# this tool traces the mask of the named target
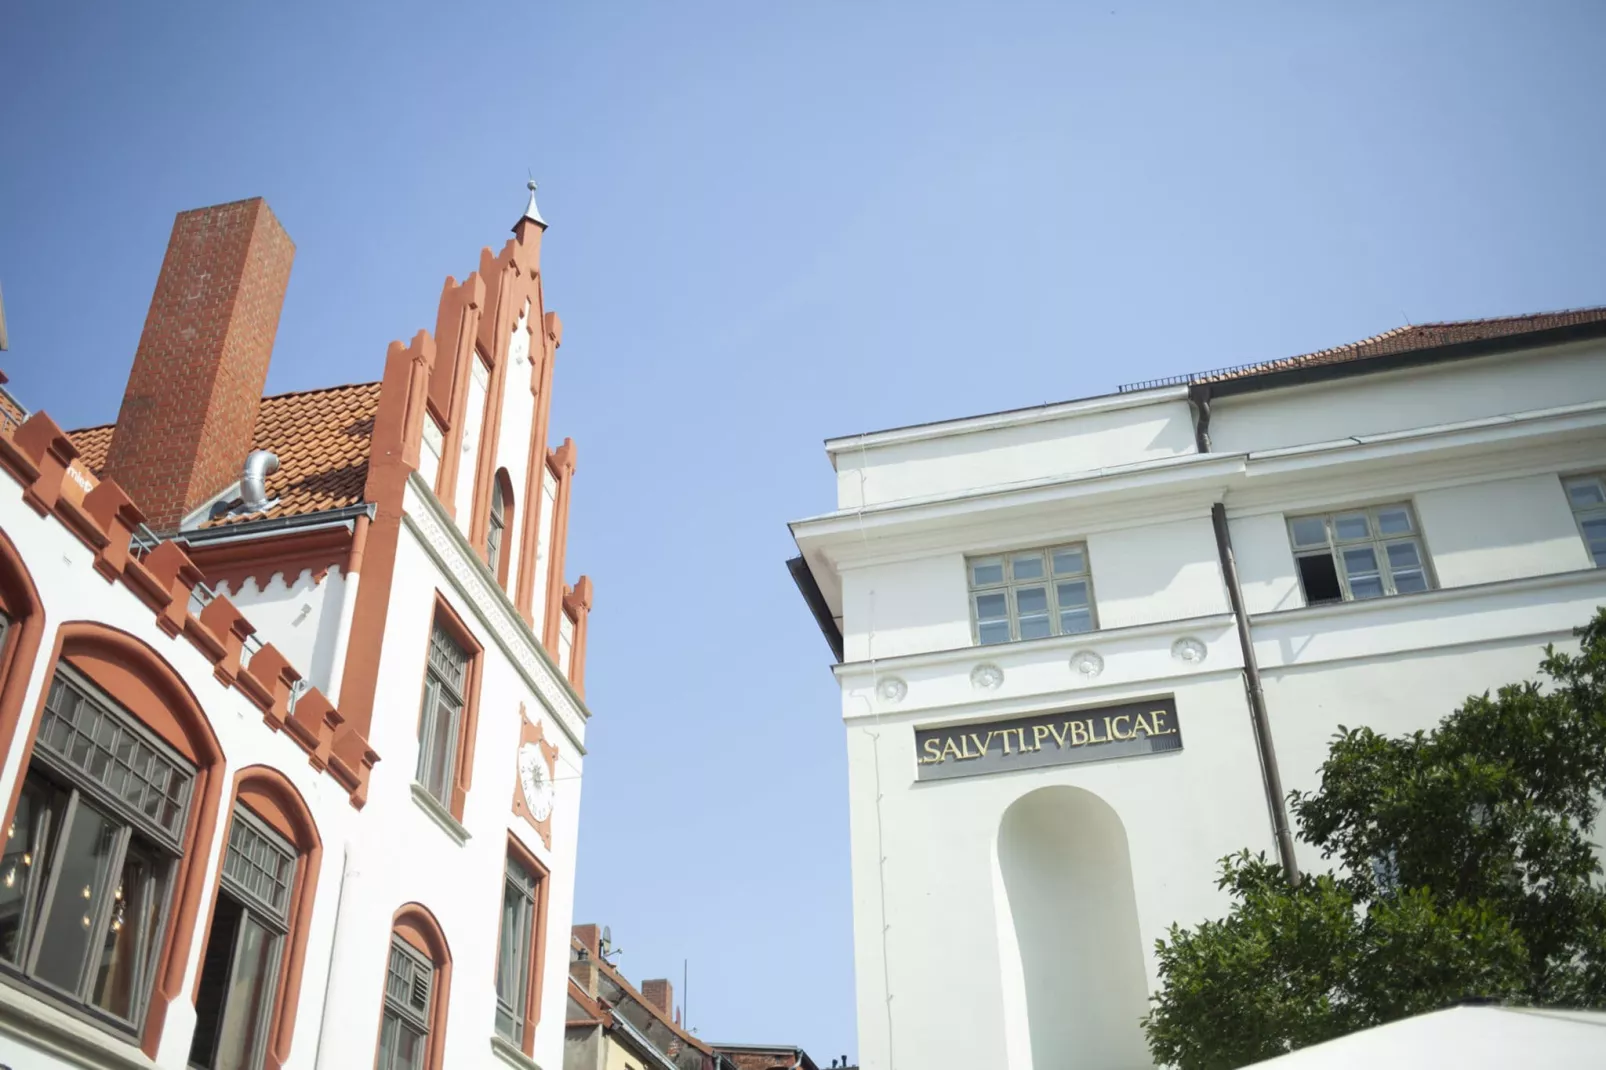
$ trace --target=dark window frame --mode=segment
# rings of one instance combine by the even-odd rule
[[[44,803],[42,810],[30,807],[30,846],[2,864],[10,875],[22,864],[41,877],[24,887],[14,957],[0,959],[0,971],[74,1014],[133,1036],[140,1034],[155,991],[155,973],[168,933],[198,770],[82,673],[58,663],[48,686],[45,711],[23,779],[7,843],[15,837],[24,799]],[[83,812],[99,818],[104,863],[83,887],[91,909],[82,915],[84,930],[93,934],[78,953],[77,977],[69,987],[39,974],[47,939],[63,939],[51,930],[51,916],[69,902],[56,900],[70,847]],[[169,821],[145,811],[126,796],[132,778],[149,789],[155,788],[133,765],[167,769],[167,784],[152,797],[174,804]],[[109,1008],[101,1002],[116,997],[102,986],[119,984],[113,970],[125,978],[120,988],[127,1011]],[[133,966],[124,972],[116,964],[123,953],[133,954]],[[125,922],[138,943],[122,945]],[[127,886],[131,873],[139,882],[137,890]],[[166,793],[176,782],[177,798]]]
[[[255,1041],[246,1065],[257,1070],[264,1065],[285,951],[291,931],[291,918],[300,854],[292,843],[242,804],[236,803],[220,865],[220,879],[202,966],[201,988],[206,990],[208,964],[217,963],[223,971],[223,978],[213,978],[214,984],[233,985],[235,968],[248,936],[247,921],[256,924],[271,940],[260,971],[268,982],[257,995]],[[216,1064],[220,1032],[235,993],[226,990],[214,1008],[197,1008],[202,1017],[193,1036],[188,1066],[209,1070]],[[280,888],[282,903],[277,905],[250,886],[253,873],[267,874],[260,864],[263,856],[280,862],[280,877],[270,877]],[[213,941],[221,936],[219,922],[233,925],[226,959]],[[224,899],[234,909],[234,914],[220,916],[218,909]],[[197,1052],[197,1046],[209,1035],[211,1051]],[[206,1015],[214,1016],[208,1035]]]

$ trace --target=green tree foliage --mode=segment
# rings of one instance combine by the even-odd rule
[[[1606,612],[1605,608],[1581,630],[1577,656],[1547,648],[1540,667],[1550,684],[1522,683],[1471,698],[1430,732],[1389,739],[1368,729],[1339,728],[1315,792],[1289,794],[1301,837],[1339,867],[1290,887],[1279,866],[1247,851],[1223,860],[1218,886],[1231,894],[1229,916],[1185,930],[1175,924],[1156,947],[1162,987],[1143,1023],[1155,1061],[1185,1070],[1227,1070],[1371,1026],[1478,997],[1530,1004],[1606,1008],[1606,892],[1591,835],[1606,788]]]

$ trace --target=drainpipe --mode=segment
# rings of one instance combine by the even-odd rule
[[[343,931],[341,924],[347,881],[350,874],[350,849],[349,844],[343,849],[341,874],[335,906],[335,926],[330,939],[330,953],[326,971],[326,981],[322,1008],[314,1050],[313,1063],[314,1067],[323,1067],[325,1030],[332,1011],[333,980],[339,948],[339,938]]]
[[[1218,553],[1242,652],[1246,689],[1265,793],[1279,858],[1286,878],[1292,886],[1298,886],[1301,879],[1288,820],[1284,791],[1280,776],[1249,619],[1245,607],[1224,502],[1212,504],[1211,515]],[[1196,445],[1200,453],[1210,453],[1210,385],[1195,383],[1189,387],[1189,400],[1195,412]]]
[[[370,525],[370,517],[365,513],[355,518],[352,541],[342,585],[342,594],[326,691],[326,697],[338,707],[346,660],[354,618],[366,541]]]

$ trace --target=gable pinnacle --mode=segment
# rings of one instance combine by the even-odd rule
[[[545,229],[548,224],[541,216],[537,207],[536,198],[537,182],[532,178],[528,181],[527,186],[530,192],[529,201],[520,221],[528,220]]]

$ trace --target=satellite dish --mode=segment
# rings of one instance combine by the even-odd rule
[[[611,945],[611,926],[604,925],[601,936],[601,943],[604,947]]]

